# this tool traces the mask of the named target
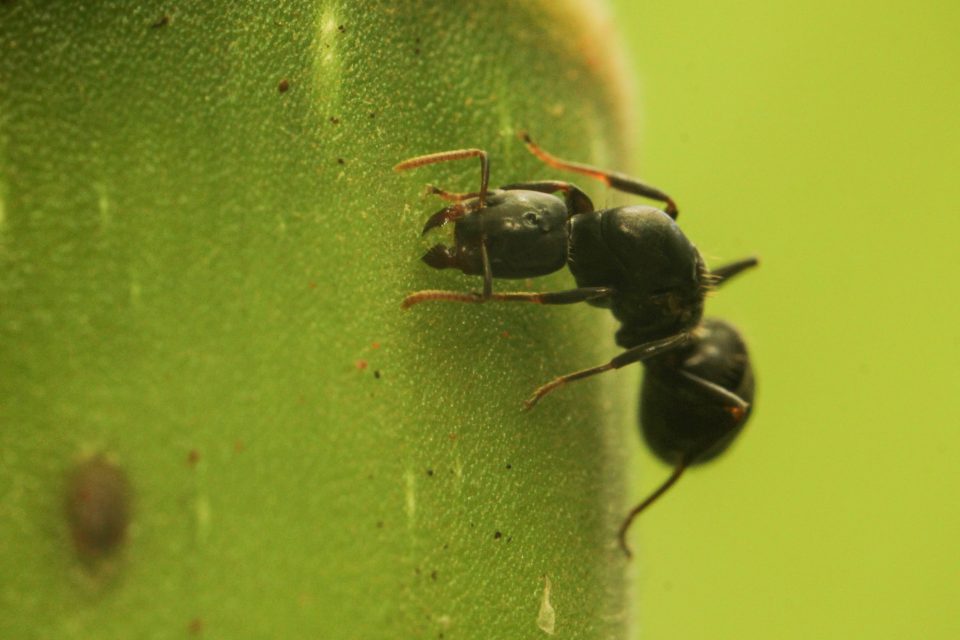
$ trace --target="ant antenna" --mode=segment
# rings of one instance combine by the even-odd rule
[[[632,558],[632,553],[626,541],[626,534],[634,519],[643,511],[652,504],[677,482],[684,472],[687,466],[687,461],[682,457],[671,474],[658,488],[639,504],[631,510],[620,527],[618,536],[620,545],[627,558]]]

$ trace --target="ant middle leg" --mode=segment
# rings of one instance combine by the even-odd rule
[[[665,204],[664,210],[671,218],[676,219],[679,212],[673,199],[661,190],[622,173],[605,170],[588,165],[564,160],[552,155],[534,143],[528,133],[522,131],[517,134],[525,144],[530,152],[547,165],[559,169],[578,173],[598,180],[615,189],[625,192],[659,201]]]

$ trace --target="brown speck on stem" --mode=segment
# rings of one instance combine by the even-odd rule
[[[290,86],[288,79],[285,78],[280,80],[277,86],[278,92],[282,94],[287,92],[289,90]]]
[[[200,459],[200,455],[199,451],[195,449],[191,449],[188,453],[187,458],[187,463],[192,467],[196,466]]]
[[[159,29],[167,26],[171,23],[171,18],[169,14],[165,14],[161,16],[149,26],[154,29]]]

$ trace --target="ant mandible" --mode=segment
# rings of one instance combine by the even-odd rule
[[[574,184],[557,180],[519,182],[490,190],[490,164],[485,150],[463,149],[418,156],[395,165],[396,172],[431,164],[469,158],[480,159],[480,191],[456,194],[429,185],[428,192],[453,203],[429,217],[422,233],[454,221],[454,247],[437,244],[424,255],[422,260],[435,269],[457,268],[467,275],[483,275],[482,293],[430,290],[409,294],[402,303],[405,308],[425,301],[475,302],[500,301],[552,304],[586,303],[609,309],[620,323],[615,342],[626,350],[605,364],[561,376],[538,388],[524,404],[529,409],[546,394],[563,384],[643,361],[686,344],[703,315],[704,298],[711,285],[710,275],[699,252],[676,224],[677,206],[665,192],[625,175],[557,158],[536,145],[525,132],[518,134],[532,153],[548,166],[592,177],[618,190],[663,202],[664,210],[636,205],[596,210],[590,198]],[[566,264],[577,282],[576,289],[546,292],[493,292],[493,278],[532,278],[560,270]]]
[[[669,352],[644,360],[645,370],[640,397],[639,416],[642,434],[647,445],[660,460],[674,466],[673,472],[656,490],[630,511],[619,530],[619,544],[628,558],[632,555],[626,541],[626,533],[635,518],[674,485],[688,467],[711,460],[726,450],[744,427],[750,415],[754,398],[755,382],[748,352],[744,340],[733,326],[723,320],[706,319],[693,331],[689,342]],[[748,258],[713,270],[711,274],[717,287],[746,269],[758,265],[756,258]]]

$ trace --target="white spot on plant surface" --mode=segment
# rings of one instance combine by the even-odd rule
[[[194,506],[196,521],[196,530],[198,542],[204,542],[208,539],[210,531],[211,511],[209,499],[204,495],[199,495],[196,500]]]
[[[3,235],[7,230],[7,213],[6,209],[7,195],[7,186],[4,181],[0,178],[0,244],[3,240]],[[2,162],[2,158],[0,158],[0,162]]]
[[[404,473],[405,497],[405,509],[408,520],[408,524],[412,526],[414,523],[416,512],[416,481],[414,472],[409,470]]]
[[[97,202],[99,218],[99,222],[101,229],[105,229],[110,225],[111,219],[110,201],[105,184],[99,183],[95,183],[93,186],[94,190],[97,195]]]
[[[537,626],[545,633],[549,635],[554,635],[556,622],[556,612],[550,601],[552,585],[548,576],[544,576],[544,586],[540,608],[537,618]]]
[[[330,7],[325,11],[318,18],[315,47],[318,62],[325,66],[331,65],[337,60],[338,38],[345,32],[345,28],[338,20],[335,8]]]
[[[341,83],[343,78],[342,57],[339,48],[346,35],[347,26],[340,21],[337,6],[328,6],[318,17],[315,23],[314,37],[311,46],[311,52],[314,59],[313,69],[314,77],[311,83],[313,88],[311,97],[314,107],[321,119],[327,122],[328,126],[335,127],[339,125],[341,116],[339,112]]]

